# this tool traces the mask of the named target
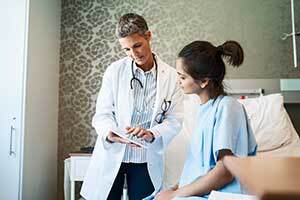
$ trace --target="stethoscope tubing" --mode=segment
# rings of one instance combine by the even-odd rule
[[[133,81],[137,81],[141,87],[142,88],[143,88],[143,84],[142,83],[139,79],[135,77],[133,66],[134,62],[134,60],[132,60],[131,65],[132,79],[130,81],[130,86],[132,90],[133,88]],[[157,62],[155,56],[155,54],[152,54],[153,56],[155,66],[156,72],[156,82],[157,80],[157,76],[158,70],[157,72],[158,67]]]

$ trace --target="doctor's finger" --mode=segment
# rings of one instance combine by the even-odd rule
[[[151,141],[153,137],[152,135],[148,134],[144,134],[142,138],[143,140],[147,141]]]
[[[134,129],[133,127],[129,127],[129,126],[125,128],[127,134],[131,133]]]
[[[146,134],[147,131],[143,129],[142,129],[138,132],[137,137],[141,138],[142,137]]]
[[[131,133],[132,135],[136,135],[140,132],[141,128],[137,127],[135,128],[134,129]]]

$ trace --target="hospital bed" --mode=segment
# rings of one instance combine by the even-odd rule
[[[275,94],[263,95],[264,90],[260,89],[251,89],[247,91],[252,94],[245,95],[245,90],[238,90],[238,93],[231,94],[238,97],[242,95],[243,99],[237,99],[243,104],[255,135],[258,145],[258,151],[257,156],[279,156],[300,157],[300,139],[294,127],[284,106],[284,99],[283,95],[279,93]],[[180,177],[188,147],[191,134],[195,125],[195,117],[196,108],[199,103],[198,97],[194,95],[185,95],[184,100],[184,119],[183,128],[180,133],[170,144],[165,154],[165,159],[166,163],[165,168],[164,186],[169,187],[177,183]],[[244,98],[246,95],[249,98]]]

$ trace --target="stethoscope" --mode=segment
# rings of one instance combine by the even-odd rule
[[[135,76],[134,71],[134,65],[133,67],[134,63],[134,61],[133,59],[131,65],[132,79],[130,81],[130,86],[132,90],[133,88],[133,82],[136,81],[137,81],[141,88],[143,88],[143,85],[141,81]],[[154,65],[155,63],[156,77],[156,82],[157,80],[157,72],[158,74],[157,69],[158,67],[157,62],[155,56],[155,54],[151,54],[153,55]]]

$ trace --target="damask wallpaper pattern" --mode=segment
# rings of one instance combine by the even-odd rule
[[[101,84],[102,75],[109,64],[124,56],[114,33],[116,24],[119,17],[128,12],[135,12],[144,16],[153,34],[152,46],[155,52],[169,64],[174,66],[177,52],[186,44],[194,40],[208,40],[217,45],[227,40],[232,39],[239,41],[245,50],[245,63],[239,70],[228,68],[228,78],[263,78],[300,77],[299,69],[289,67],[292,63],[292,46],[289,40],[285,41],[279,40],[283,32],[290,32],[291,26],[289,0],[233,0],[229,1],[225,0],[191,0],[187,1],[181,0],[154,0],[150,1],[142,0],[62,0],[61,32],[59,102],[59,147],[58,151],[59,161],[59,200],[62,196],[63,160],[71,152],[77,151],[83,146],[90,146],[94,144],[96,138],[96,134],[91,125],[91,120],[95,110],[95,103]],[[300,4],[296,2],[296,8],[300,8]]]

